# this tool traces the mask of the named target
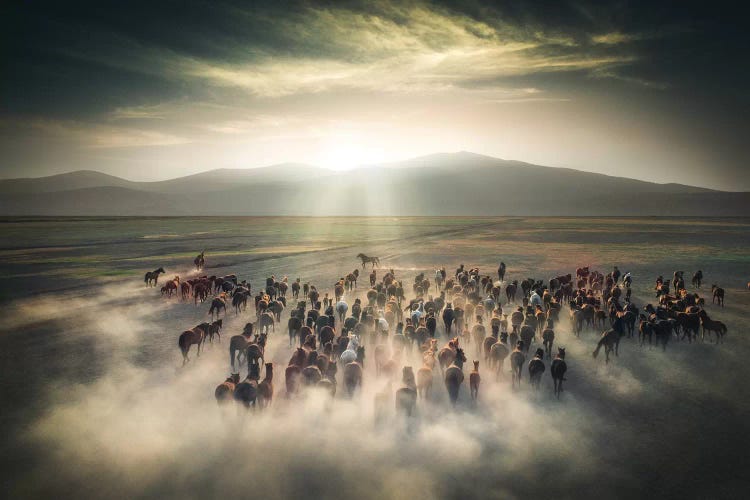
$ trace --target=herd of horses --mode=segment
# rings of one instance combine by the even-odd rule
[[[375,379],[388,382],[375,397],[376,409],[395,400],[396,411],[412,416],[419,400],[429,399],[438,370],[452,405],[456,404],[465,379],[464,372],[468,349],[474,351],[473,369],[469,374],[470,398],[477,400],[480,386],[479,360],[483,360],[497,381],[506,377],[505,360],[509,360],[512,389],[520,388],[525,366],[531,388],[538,392],[548,359],[555,397],[560,398],[567,369],[565,347],[555,347],[555,328],[565,307],[574,337],[579,338],[584,330],[602,331],[591,354],[596,358],[603,349],[606,363],[619,354],[620,340],[638,335],[639,344],[665,348],[672,337],[690,342],[713,334],[718,345],[727,333],[726,325],[709,317],[700,290],[703,272],[698,271],[691,282],[694,291],[686,290],[682,271],[676,271],[670,281],[659,276],[655,282],[656,305],[646,304],[641,310],[631,301],[632,277],[616,268],[606,274],[584,267],[545,281],[532,278],[505,281],[505,263],[497,269],[497,279],[461,264],[450,277],[444,267],[436,270],[433,282],[421,272],[408,287],[392,269],[379,274],[377,257],[357,256],[360,261],[373,263],[369,288],[363,293],[353,292],[351,306],[345,295],[356,289],[358,269],[333,283],[333,297],[310,284],[271,276],[254,295],[250,283],[235,276],[203,276],[185,281],[171,280],[188,297],[192,295],[206,301],[211,293],[210,322],[204,322],[180,334],[178,342],[185,365],[191,345],[197,345],[198,357],[206,340],[221,339],[222,318],[230,299],[237,315],[245,311],[249,297],[254,299],[255,321],[246,323],[241,333],[229,339],[230,376],[214,390],[219,404],[235,401],[247,407],[266,407],[274,397],[274,364],[265,362],[268,338],[275,333],[285,310],[290,310],[286,326],[292,353],[283,375],[286,396],[291,398],[314,386],[334,398],[339,390],[349,399],[360,392],[365,373],[366,352],[372,351]],[[711,288],[712,302],[724,306],[724,290],[714,284]],[[246,363],[247,376],[240,382],[240,368]],[[417,359],[422,365],[415,371],[408,361]],[[164,269],[146,275],[155,281]],[[400,383],[396,391],[390,389],[400,376]]]

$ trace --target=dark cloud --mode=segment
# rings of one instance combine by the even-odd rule
[[[290,96],[335,90],[373,92],[409,88],[415,93],[425,80],[438,87],[486,90],[525,84],[562,98],[603,95],[627,108],[640,106],[650,121],[661,120],[694,141],[707,122],[712,145],[719,153],[718,175],[725,180],[740,172],[747,158],[741,137],[748,128],[748,64],[744,64],[746,44],[741,17],[719,3],[707,8],[699,2],[505,2],[444,0],[431,2],[344,1],[340,2],[287,1],[283,2],[139,2],[11,2],[2,7],[0,119],[41,118],[99,123],[116,109],[156,105],[170,101],[229,103],[257,107],[259,96]],[[399,80],[385,78],[422,61],[417,57],[424,53],[451,55],[442,65],[429,68],[426,75],[408,75]],[[492,46],[504,47],[519,44],[511,54],[486,52],[482,59],[468,57]],[[374,72],[384,77],[366,88]],[[466,53],[456,60],[456,50],[467,46]],[[318,82],[318,74],[330,76]]]

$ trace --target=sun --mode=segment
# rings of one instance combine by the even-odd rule
[[[337,171],[350,170],[362,165],[373,164],[384,161],[385,157],[380,149],[375,147],[371,147],[359,140],[355,140],[351,137],[344,137],[337,141],[333,141],[325,146],[320,153],[319,160],[320,165]]]

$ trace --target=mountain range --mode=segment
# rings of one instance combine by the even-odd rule
[[[643,216],[750,216],[750,192],[726,192],[672,183],[662,184],[562,168],[547,167],[464,152],[431,155],[395,163],[365,166],[345,171],[336,171],[308,165],[288,163],[258,168],[212,170],[193,175],[158,182],[136,182],[94,171],[78,171],[46,177],[0,180],[0,216],[143,216],[294,215],[327,216],[372,215],[376,216],[527,215],[613,216],[620,215]]]

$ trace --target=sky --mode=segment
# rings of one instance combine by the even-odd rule
[[[749,67],[743,18],[731,3],[595,1],[551,2],[419,1],[257,2],[209,1],[151,2],[77,2],[9,1],[0,6],[0,177],[40,176],[88,168],[134,180],[160,180],[222,167],[245,168],[297,161],[339,169],[436,153],[464,150],[503,158],[662,182],[676,182],[729,190],[750,190],[746,139],[750,126]]]

